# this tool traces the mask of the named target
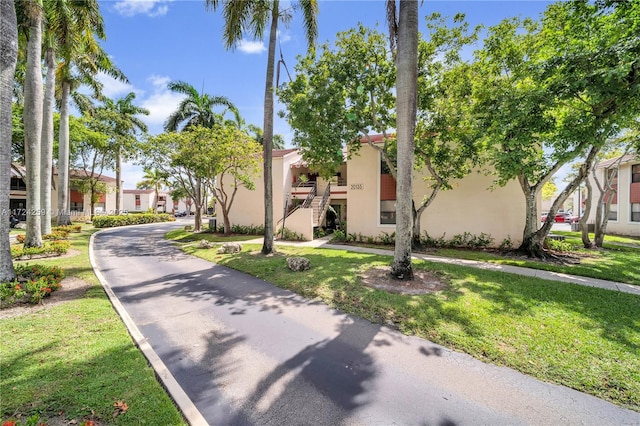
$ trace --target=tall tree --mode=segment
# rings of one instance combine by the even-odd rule
[[[58,225],[70,225],[69,204],[69,103],[72,98],[81,111],[85,111],[91,108],[85,97],[79,95],[76,90],[81,84],[88,85],[93,91],[93,96],[98,99],[102,98],[101,90],[102,86],[95,77],[98,72],[104,73],[111,77],[127,83],[128,81],[122,72],[114,65],[109,57],[99,44],[97,39],[105,40],[103,20],[96,0],[86,1],[88,7],[76,15],[74,30],[64,45],[60,45],[61,59],[57,73],[57,81],[59,85],[60,101],[59,99],[60,122],[58,157]]]
[[[102,111],[106,118],[111,123],[111,147],[114,151],[115,155],[116,189],[116,212],[121,213],[122,178],[121,163],[124,155],[126,160],[130,160],[136,157],[138,149],[137,145],[139,132],[145,133],[147,130],[147,125],[136,115],[148,115],[149,111],[145,108],[134,105],[134,101],[136,96],[134,92],[130,92],[126,96],[115,101],[108,99],[104,99],[104,104]]]
[[[640,97],[640,40],[637,36],[640,2],[629,2],[635,13],[627,13],[632,9],[607,7],[598,2],[594,4],[581,0],[551,4],[546,10],[541,27],[529,21],[508,20],[491,29],[484,48],[479,52],[476,102],[487,144],[494,147],[492,158],[502,184],[514,178],[519,182],[526,200],[526,219],[520,251],[532,256],[545,257],[544,240],[551,228],[553,218],[561,205],[589,174],[598,153],[607,142],[639,115]],[[536,199],[543,186],[561,166],[577,158],[584,158],[575,176],[559,193],[552,205],[546,222],[540,227]]]
[[[13,0],[0,0],[0,213],[0,282],[9,282],[14,280],[16,276],[11,257],[9,233],[9,201],[11,170],[11,147],[12,123],[12,90],[18,51],[17,19],[15,9],[15,4]]]
[[[27,42],[27,63],[24,87],[24,111],[23,115],[25,142],[25,160],[27,193],[26,198],[26,226],[25,247],[37,247],[42,246],[40,196],[40,153],[43,111],[43,89],[41,59],[43,19],[43,8],[41,0],[35,1],[24,0],[19,3],[23,18],[22,25],[26,28]]]
[[[396,207],[396,233],[394,258],[391,269],[392,276],[400,280],[409,280],[413,279],[411,256],[413,222],[412,207],[413,184],[412,180],[414,156],[414,140],[417,106],[418,41],[419,37],[418,6],[418,0],[400,0],[399,18],[396,22],[395,0],[387,1],[387,7],[392,10],[387,14],[390,19],[390,36],[392,40],[397,36],[396,111],[397,148]]]
[[[159,198],[159,193],[160,189],[169,185],[169,175],[161,170],[157,168],[148,168],[147,166],[144,170],[143,180],[137,183],[136,186],[139,189],[154,189],[154,212],[156,212]]]
[[[264,101],[263,145],[263,160],[265,219],[265,232],[262,253],[269,254],[273,252],[273,240],[274,236],[273,211],[272,157],[273,141],[275,52],[278,24],[280,20],[287,22],[291,17],[287,11],[280,11],[280,1],[249,0],[245,1],[223,0],[205,0],[207,6],[216,9],[222,6],[225,23],[223,38],[227,48],[233,48],[242,38],[243,32],[249,32],[255,39],[261,39],[264,35],[267,24],[269,24],[269,38]],[[317,0],[299,0],[296,4],[300,9],[303,15],[305,31],[309,50],[313,50],[317,33],[316,16],[318,12]]]
[[[234,115],[235,120],[239,123],[242,122],[238,109],[235,106],[229,99],[223,96],[214,96],[204,93],[199,93],[191,84],[181,81],[168,82],[168,90],[185,95],[185,97],[178,106],[176,110],[168,117],[164,124],[164,130],[168,132],[175,132],[181,130],[187,130],[192,127],[199,126],[210,128],[217,124],[221,124],[225,111],[220,114],[213,111],[215,106],[223,106]]]
[[[44,52],[44,61],[46,69],[41,150],[41,198],[41,207],[43,214],[41,226],[43,235],[51,232],[52,211],[51,206],[53,147],[54,135],[53,122],[55,95],[57,85],[58,61],[58,52],[73,46],[74,41],[78,36],[78,24],[82,22],[85,15],[95,15],[98,8],[97,0],[74,1],[66,0],[46,0],[44,4],[45,21],[44,42],[43,46]]]

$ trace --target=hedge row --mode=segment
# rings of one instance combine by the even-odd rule
[[[164,213],[160,214],[147,214],[125,215],[101,216],[94,216],[92,223],[95,228],[104,228],[151,223],[172,221],[174,220],[169,214]]]

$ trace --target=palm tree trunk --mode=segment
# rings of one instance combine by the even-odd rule
[[[42,246],[40,199],[40,151],[42,130],[43,104],[43,93],[41,63],[42,31],[42,13],[38,12],[31,20],[29,30],[29,39],[27,49],[27,63],[24,93],[25,93],[24,120],[26,184],[27,188],[26,203],[27,214],[25,243],[25,247],[38,247]]]
[[[9,233],[9,213],[10,205],[9,201],[11,170],[11,145],[12,123],[11,113],[12,104],[13,82],[17,57],[18,41],[15,8],[13,0],[0,0],[0,66],[1,70],[0,79],[0,212],[3,212],[0,216],[0,282],[12,282],[16,277],[11,257]]]
[[[273,86],[274,76],[275,52],[278,22],[279,12],[279,1],[275,0],[272,5],[272,17],[269,42],[267,70],[265,88],[263,138],[264,183],[265,222],[264,227],[264,240],[262,250],[262,254],[269,254],[273,252],[274,227],[273,220],[273,195],[272,172],[273,119],[274,109],[274,90]]]
[[[58,216],[57,225],[61,226],[71,224],[69,209],[69,157],[70,153],[69,148],[69,108],[70,82],[64,80],[62,83],[60,115],[59,143],[58,164]]]
[[[43,214],[41,222],[41,231],[43,235],[50,234],[51,230],[52,202],[51,197],[52,179],[53,147],[54,128],[53,127],[53,112],[55,96],[56,60],[55,52],[52,48],[48,48],[45,54],[45,63],[47,68],[45,92],[43,110],[43,118],[41,148],[41,170],[40,168],[41,196],[40,201]]]
[[[417,103],[417,90],[418,0],[405,0],[400,2],[400,10],[398,32],[397,72],[396,83],[397,98],[396,102],[397,122],[397,150],[398,154],[397,169],[396,220],[396,236],[394,258],[391,269],[392,276],[401,280],[411,280],[413,276],[411,257],[413,219],[412,200],[412,185],[414,137]]]

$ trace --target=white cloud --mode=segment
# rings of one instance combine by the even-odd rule
[[[289,31],[281,32],[279,29],[278,31],[278,35],[277,35],[279,42],[284,43],[285,43],[291,40],[293,38],[292,37]]]
[[[131,84],[122,82],[111,77],[103,73],[98,73],[96,78],[103,86],[102,92],[106,97],[114,99],[125,95],[130,92],[141,93],[137,90]]]
[[[261,41],[251,41],[243,39],[239,43],[237,47],[241,52],[249,54],[259,54],[266,50],[265,44]]]
[[[134,16],[140,14],[146,15],[150,17],[163,16],[168,12],[168,6],[165,4],[173,0],[121,0],[116,2],[115,9],[120,15],[128,17]]]
[[[143,180],[144,173],[142,170],[142,166],[136,165],[129,163],[122,163],[122,180],[124,181],[123,188],[128,189],[136,189],[136,184]]]
[[[172,92],[167,89],[167,83],[172,80],[166,76],[151,75],[148,79],[153,88],[151,94],[141,102],[141,106],[149,110],[150,115],[141,117],[149,127],[149,133],[154,134],[162,133],[162,126],[169,115],[175,111],[178,105],[184,97],[184,95]]]

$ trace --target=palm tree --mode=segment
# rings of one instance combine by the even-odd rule
[[[144,173],[143,180],[137,183],[136,187],[139,189],[154,189],[154,212],[156,211],[159,197],[159,192],[161,188],[169,185],[168,176],[157,168],[152,169],[148,168],[144,168]]]
[[[253,137],[253,139],[261,145],[263,144],[263,133],[261,128],[253,124],[249,124],[246,128],[247,133],[251,134]],[[273,134],[272,147],[274,149],[284,149],[285,145],[285,141],[282,134]]]
[[[411,258],[412,230],[413,226],[412,203],[412,183],[414,140],[417,104],[418,34],[419,25],[418,18],[418,0],[406,0],[400,1],[399,22],[395,18],[395,0],[389,0],[387,4],[392,46],[397,35],[396,115],[397,152],[396,236],[394,258],[391,269],[391,274],[397,279],[410,281],[413,277]]]
[[[41,149],[41,168],[40,172],[41,192],[41,208],[43,213],[41,225],[42,233],[47,234],[51,232],[51,218],[52,214],[51,203],[53,141],[54,137],[53,120],[56,85],[56,74],[58,66],[57,57],[59,50],[69,46],[77,35],[73,33],[78,31],[78,22],[82,22],[82,15],[95,13],[98,9],[97,0],[88,0],[80,2],[67,0],[44,1],[44,12],[46,19],[44,35],[44,55],[46,70]]]
[[[134,92],[130,92],[124,97],[119,99],[115,102],[110,99],[104,99],[104,109],[112,113],[112,118],[113,134],[112,145],[115,151],[116,193],[116,211],[121,212],[121,166],[122,156],[125,155],[129,159],[134,156],[138,130],[144,134],[148,130],[146,124],[139,118],[136,115],[140,114],[149,115],[149,110],[132,104],[136,96]]]
[[[123,73],[114,65],[109,57],[98,43],[95,37],[104,40],[105,36],[103,22],[97,2],[90,1],[87,8],[77,15],[75,29],[64,46],[60,46],[62,59],[57,71],[57,80],[59,84],[60,99],[59,103],[60,121],[58,167],[58,225],[67,225],[71,223],[69,211],[69,102],[72,97],[82,112],[90,107],[85,97],[73,95],[81,83],[91,87],[96,98],[102,98],[101,91],[102,86],[94,77],[99,71],[124,82],[128,82]]]
[[[26,199],[27,218],[26,225],[25,247],[38,247],[42,245],[40,206],[40,152],[43,110],[43,87],[41,62],[43,14],[42,1],[23,0],[17,4],[20,12],[20,23],[25,28],[27,36],[27,64],[24,85],[24,113],[25,159],[27,194]]]
[[[171,131],[186,130],[191,127],[199,125],[207,128],[211,128],[216,124],[220,123],[224,114],[218,114],[213,111],[214,106],[222,106],[226,107],[228,111],[232,112],[237,122],[242,122],[238,110],[232,102],[227,98],[223,96],[212,96],[206,93],[201,94],[191,85],[183,81],[173,81],[168,84],[168,89],[174,92],[186,95],[176,110],[167,119],[164,124],[164,130],[168,132]]]
[[[243,31],[248,31],[256,38],[262,38],[268,23],[270,24],[268,53],[265,88],[263,136],[263,161],[265,208],[264,241],[262,249],[262,254],[269,254],[273,252],[273,240],[274,236],[273,219],[272,159],[273,137],[274,99],[274,78],[275,52],[278,23],[280,19],[288,20],[291,16],[286,12],[281,13],[279,7],[280,1],[248,0],[244,1],[224,0],[205,0],[207,6],[215,10],[222,5],[225,20],[224,39],[227,48],[233,48],[242,38]],[[303,15],[305,29],[309,50],[313,50],[317,33],[316,17],[318,10],[317,0],[299,0],[297,3]]]
[[[16,277],[11,257],[8,214],[10,206],[9,202],[11,169],[12,104],[12,91],[18,51],[17,19],[13,0],[0,0],[0,121],[0,210],[2,214],[0,218],[0,282],[12,282]]]

